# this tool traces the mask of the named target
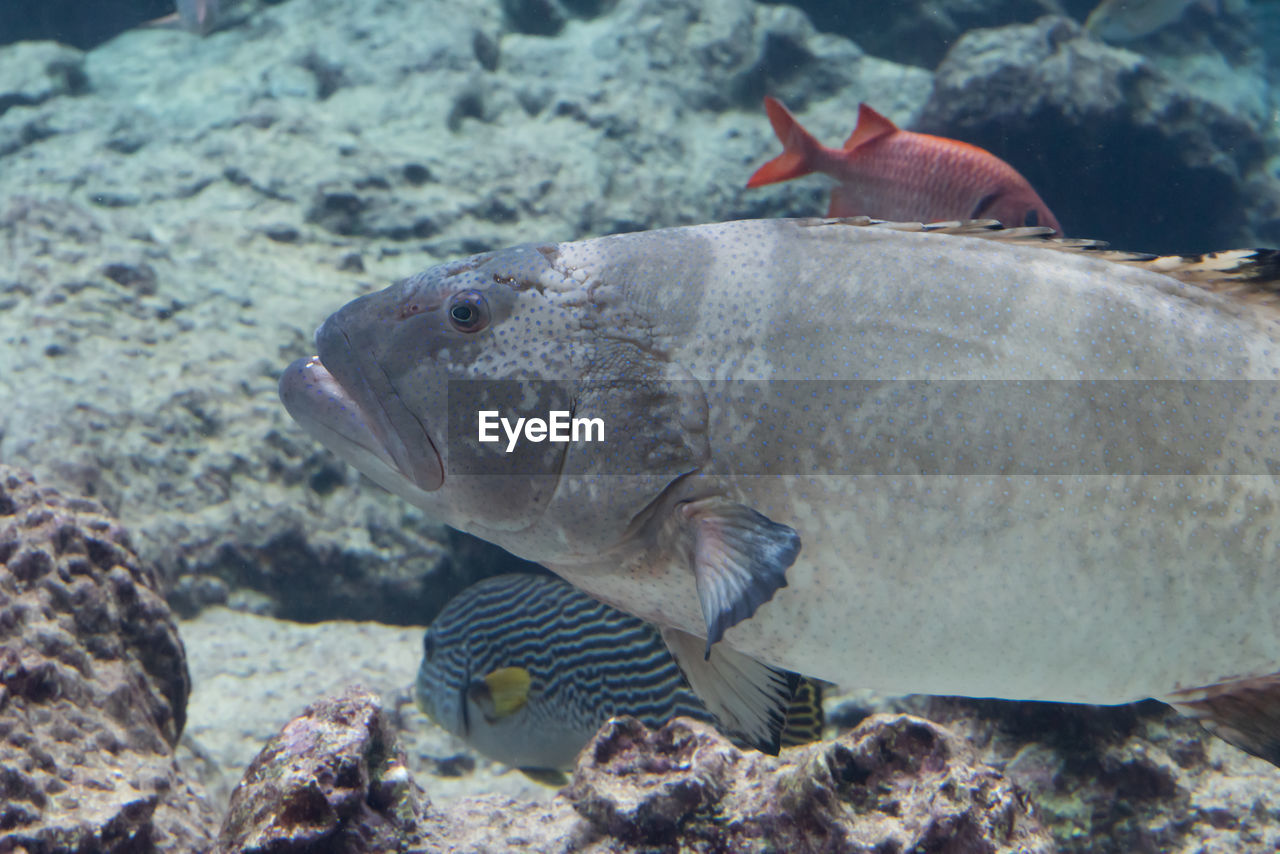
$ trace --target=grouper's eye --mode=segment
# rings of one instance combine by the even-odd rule
[[[460,292],[451,298],[448,310],[448,316],[452,325],[457,331],[465,333],[476,333],[487,327],[490,320],[488,305],[483,296],[477,291],[469,290]]]

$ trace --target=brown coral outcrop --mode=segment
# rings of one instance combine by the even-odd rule
[[[377,697],[360,688],[351,688],[341,695],[312,704],[267,744],[250,765],[234,794],[218,842],[218,851],[237,854],[244,852],[377,852],[401,850],[412,840],[419,843],[428,800],[412,779],[395,744],[393,730]]]
[[[138,563],[124,532],[97,502],[65,498],[18,470],[0,465],[0,852],[107,852],[201,851],[210,844],[212,817],[200,794],[179,778],[172,753],[182,729],[189,686],[184,653],[167,605],[157,592],[154,574]]]
[[[531,852],[537,854],[652,852],[893,852],[926,851],[938,854],[1047,854],[1055,849],[1021,791],[996,771],[976,761],[966,744],[939,726],[907,715],[876,715],[837,740],[787,750],[778,758],[738,749],[711,727],[683,718],[653,732],[631,718],[616,718],[603,728],[583,752],[571,784],[546,805],[489,797],[471,798],[435,809],[404,769],[377,698],[366,692],[354,690],[316,704],[287,726],[256,759],[236,795],[220,840],[224,854],[283,852],[339,854],[383,850],[426,852]]]
[[[654,732],[631,719],[614,719],[584,751],[566,796],[599,833],[638,847],[669,846],[692,851],[885,852],[923,851],[974,854],[1054,851],[1051,839],[1032,814],[1030,802],[1008,779],[978,761],[967,744],[936,724],[907,715],[877,715],[837,739],[785,751],[779,758],[736,749],[711,727],[681,718]]]

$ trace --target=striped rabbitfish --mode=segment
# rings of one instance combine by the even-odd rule
[[[774,219],[708,224],[562,243],[531,244],[447,262],[347,304],[319,326],[316,355],[283,371],[284,404],[304,427],[368,475],[444,522],[535,561],[600,600],[658,626],[695,692],[719,718],[768,747],[789,696],[780,669],[874,691],[1116,704],[1155,697],[1189,712],[1238,745],[1280,764],[1280,254],[1262,249],[1155,258],[1045,237],[1046,228],[991,231],[982,222],[930,226],[851,219]],[[565,412],[606,425],[603,441],[536,441],[533,433],[513,450],[480,439],[477,422],[490,409],[510,418]]]
[[[601,603],[555,577],[511,573],[479,581],[451,600],[431,624],[424,637],[424,656],[416,682],[417,704],[430,719],[490,758],[519,769],[544,782],[555,781],[553,772],[571,768],[579,751],[610,716],[630,715],[655,728],[680,715],[715,724],[715,718],[687,685],[655,627]],[[799,680],[783,736],[783,744],[798,744],[822,737],[821,689],[809,680]]]

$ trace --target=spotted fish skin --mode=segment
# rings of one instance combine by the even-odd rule
[[[285,370],[280,392],[294,418],[373,478],[444,521],[545,565],[594,596],[666,629],[706,639],[708,591],[734,605],[751,596],[715,648],[841,684],[887,691],[1107,703],[1159,697],[1280,672],[1280,485],[1275,474],[1280,346],[1275,310],[1135,265],[982,237],[812,220],[722,223],[504,250],[442,265],[346,305],[319,328],[316,357]],[[479,477],[450,471],[449,384],[460,380],[533,378],[575,382],[568,402],[640,441],[627,475],[593,475],[591,448],[541,445]],[[1062,391],[1074,382],[1240,383],[1245,397],[1205,397],[1194,429],[1163,430],[1154,397],[1118,414],[1099,395]],[[969,384],[959,399],[933,389],[891,396],[864,391],[822,406],[804,394],[774,395],[759,382],[819,382]],[[742,529],[760,531],[751,512],[770,520],[773,551],[793,561],[761,591],[758,576],[723,539]],[[968,445],[966,470],[936,473],[925,457],[954,452],[958,427],[1003,443]],[[1102,465],[1143,448],[1191,467],[1188,472]],[[1017,401],[986,411],[981,395],[1007,381],[1033,383]],[[449,311],[462,299],[486,306],[483,326],[461,331]],[[1039,463],[1040,469],[1003,470],[1006,451]],[[800,550],[780,547],[793,530]]]
[[[534,769],[570,769],[578,752],[609,717],[628,714],[655,728],[680,715],[714,723],[714,717],[690,690],[656,629],[629,615],[602,604],[556,578],[513,573],[482,580],[451,600],[428,628],[416,688],[417,703],[432,720],[485,755],[512,767]],[[527,701],[517,711],[489,721],[482,706],[468,695],[468,687],[485,676],[511,667],[525,669],[531,678]]]

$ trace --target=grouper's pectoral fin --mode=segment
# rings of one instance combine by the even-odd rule
[[[1206,730],[1249,753],[1280,767],[1280,673],[1221,683],[1203,688],[1186,690],[1160,699],[1199,722]]]
[[[795,560],[800,550],[800,537],[794,529],[774,522],[751,508],[719,497],[681,502],[675,509],[692,535],[692,558],[697,590],[707,630],[705,657],[710,655],[711,647],[721,639],[727,629],[751,616],[781,588],[786,586],[785,571]]]
[[[661,630],[662,636],[693,690],[726,730],[738,736],[755,749],[774,755],[778,753],[788,714],[800,677],[795,673],[770,667],[725,645],[717,646],[707,657],[702,653],[703,639],[667,626]]]

